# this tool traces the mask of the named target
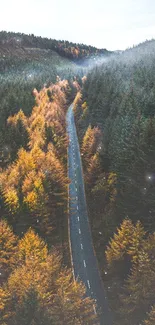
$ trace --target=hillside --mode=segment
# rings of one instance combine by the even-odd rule
[[[50,50],[54,51],[63,57],[65,57],[76,62],[81,63],[81,61],[92,56],[98,56],[102,55],[107,56],[111,54],[112,54],[112,52],[105,49],[98,49],[92,46],[88,46],[83,44],[78,44],[66,41],[51,39],[39,37],[34,36],[33,34],[29,35],[19,33],[15,33],[2,31],[1,33],[0,31],[0,42],[1,46],[9,47],[10,46],[14,48],[37,48],[46,50]]]
[[[39,91],[46,84],[48,87],[51,83],[55,83],[58,77],[62,78],[66,78],[72,82],[74,76],[83,72],[77,67],[77,65],[70,60],[61,56],[53,50],[35,47],[37,45],[26,47],[18,41],[16,34],[1,32],[0,35],[0,81],[1,85],[0,90],[1,103],[0,108],[0,150],[2,157],[6,155],[6,148],[9,144],[8,132],[6,128],[6,122],[9,115],[17,113],[22,108],[25,114],[29,115],[35,102],[32,92],[35,87]],[[0,164],[3,163],[3,159],[1,159]]]
[[[65,71],[65,68],[73,68],[76,66],[69,59],[59,55],[56,51],[49,48],[39,47],[34,43],[25,45],[24,42],[20,41],[14,34],[8,38],[8,33],[3,35],[2,31],[0,34],[0,72],[4,72],[12,70],[16,68],[24,70],[23,67],[29,63],[29,64],[33,62],[34,66],[33,69],[37,68],[38,64],[38,71],[42,64],[46,67],[50,68],[50,64],[51,65],[56,68],[62,68],[62,66]]]
[[[0,36],[0,209],[0,244],[2,248],[0,262],[0,317],[4,325],[19,325],[23,324],[46,325],[52,324],[89,325],[94,322],[98,323],[97,315],[94,311],[96,301],[87,297],[85,289],[81,283],[74,281],[70,269],[68,226],[68,185],[70,181],[67,176],[67,163],[68,137],[66,131],[66,113],[70,104],[74,99],[74,111],[77,130],[80,143],[88,210],[94,246],[98,260],[101,274],[114,319],[114,325],[155,325],[154,289],[155,285],[155,129],[155,40],[147,41],[123,52],[119,50],[115,53],[85,45],[15,33],[1,31]]]
[[[115,58],[111,58],[101,65],[91,70],[83,81],[83,91],[77,95],[75,102],[75,113],[82,154],[88,205],[93,237],[103,279],[107,284],[108,295],[114,315],[114,324],[135,325],[142,323],[146,318],[145,324],[154,324],[155,320],[154,315],[155,305],[151,311],[151,307],[154,303],[154,296],[153,292],[155,275],[155,224],[154,220],[155,210],[155,88],[155,41],[151,40],[126,51]]]
[[[8,145],[8,137],[6,129],[6,121],[9,115],[17,113],[21,107],[25,114],[30,114],[32,108],[34,104],[34,98],[31,91],[35,88],[39,90],[45,85],[49,86],[52,82],[55,83],[58,76],[62,79],[66,79],[69,81],[71,89],[73,78],[80,82],[80,78],[86,73],[86,67],[89,63],[89,59],[93,56],[103,55],[106,56],[111,53],[106,50],[99,50],[94,47],[86,46],[82,44],[76,44],[65,41],[58,41],[45,38],[37,37],[33,35],[27,35],[19,33],[15,33],[2,31],[0,34],[0,81],[1,85],[0,90],[1,103],[0,108],[0,152],[5,151],[5,145]],[[88,63],[84,65],[84,60],[87,58]],[[80,63],[83,63],[82,67]]]

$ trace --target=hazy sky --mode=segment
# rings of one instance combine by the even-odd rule
[[[124,49],[130,47],[148,39],[155,38],[155,0],[80,0],[7,0],[1,0],[0,11],[0,30],[14,31],[33,34],[40,36],[58,39],[63,39],[75,42],[93,45],[100,48],[105,48],[112,50]]]

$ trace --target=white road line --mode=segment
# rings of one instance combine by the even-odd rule
[[[95,314],[97,313],[96,310],[95,305],[93,305],[93,309]]]
[[[79,234],[81,234],[81,231],[79,227]]]
[[[76,195],[76,200],[78,200],[78,197]]]
[[[86,267],[86,263],[84,259],[83,262],[85,269]]]
[[[88,285],[88,286],[90,290],[90,283],[88,279],[87,281]]]
[[[79,215],[77,218],[79,222]]]
[[[77,211],[79,209],[77,205]]]
[[[76,190],[77,192],[77,187]]]
[[[81,243],[81,248],[83,251],[83,245]]]
[[[75,179],[75,184],[77,184],[77,181]]]

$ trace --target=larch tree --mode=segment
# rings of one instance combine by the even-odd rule
[[[132,237],[134,232],[134,225],[133,225],[131,220],[127,218],[125,219],[124,219],[120,227],[120,228],[117,229],[117,233],[115,233],[113,238],[110,240],[109,247],[108,245],[105,254],[106,252],[106,256],[107,262],[109,267],[113,269],[113,271],[119,273],[118,270],[120,271],[120,276],[123,276],[128,273],[129,270],[131,265],[130,261],[131,261],[127,253],[129,248],[130,248],[131,242]]]
[[[15,257],[17,253],[17,246],[18,240],[17,236],[15,236],[12,229],[5,220],[1,220],[0,223],[0,282],[2,282],[6,280],[11,272],[15,265]]]
[[[153,305],[150,312],[147,314],[148,317],[149,318],[144,321],[144,325],[154,325],[155,323],[155,305]]]
[[[20,241],[18,247],[19,252],[17,258],[17,266],[10,275],[7,282],[2,290],[0,290],[0,305],[2,324],[6,321],[9,325],[22,323],[26,325],[31,324],[45,324],[52,323],[56,325],[64,324],[77,325],[84,324],[82,325],[90,324],[97,319],[97,315],[93,311],[93,305],[95,302],[89,298],[85,298],[85,289],[83,285],[73,280],[72,272],[63,267],[60,255],[55,251],[49,254],[43,241],[30,229],[25,236]]]

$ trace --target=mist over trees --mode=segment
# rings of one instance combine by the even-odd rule
[[[68,138],[66,132],[66,113],[79,88],[80,76],[83,76],[83,68],[79,67],[68,59],[69,55],[66,55],[66,44],[59,52],[60,42],[56,42],[56,52],[54,42],[22,34],[1,32],[0,37],[0,76],[1,86],[0,93],[1,97],[0,114],[0,243],[1,250],[0,255],[0,324],[7,325],[23,324],[27,325],[64,324],[87,324],[98,323],[97,316],[94,312],[95,301],[87,297],[85,288],[83,284],[75,281],[72,274],[69,254],[68,223],[68,214],[67,207],[68,197],[67,156]],[[68,49],[73,61],[75,47]]]
[[[155,199],[155,59],[155,40],[147,41],[134,48],[112,57],[110,52],[81,44],[77,44],[16,33],[0,32],[0,80],[1,84],[0,91],[1,102],[0,107],[0,242],[1,249],[0,264],[0,324],[5,325],[91,324],[97,322],[96,315],[92,313],[95,302],[86,297],[84,285],[74,281],[70,268],[68,237],[67,202],[68,198],[67,155],[68,139],[66,133],[66,113],[69,105],[74,99],[74,111],[81,152],[87,200],[94,245],[113,314],[115,325],[154,325],[155,319],[154,291],[155,285]],[[89,64],[95,57],[97,65],[84,77],[90,66]],[[87,60],[87,70],[83,65]]]
[[[91,144],[91,131],[98,129],[100,133],[100,140],[95,152],[98,158],[94,174],[97,177],[86,184],[87,200],[94,242],[103,278],[107,286],[108,295],[114,312],[115,324],[128,324],[136,325],[148,318],[144,323],[151,324],[155,321],[154,314],[154,296],[152,291],[154,287],[154,239],[155,225],[154,221],[155,207],[155,124],[155,60],[155,41],[146,42],[115,57],[109,59],[104,63],[91,70],[83,81],[82,91],[75,104],[75,114],[82,154],[84,173],[86,179],[91,160],[88,156],[91,150],[87,145],[87,138]],[[108,268],[107,273],[103,271]]]
[[[2,44],[6,46],[6,47],[10,45],[15,47],[19,46],[27,48],[38,48],[48,50],[52,50],[56,52],[60,55],[76,62],[80,62],[80,64],[83,60],[92,56],[95,57],[100,55],[101,56],[105,55],[106,56],[110,55],[112,52],[105,49],[99,49],[95,47],[89,45],[81,44],[74,43],[63,40],[57,40],[34,36],[33,34],[28,35],[21,33],[15,33],[11,32],[1,31],[0,34],[0,45]]]

